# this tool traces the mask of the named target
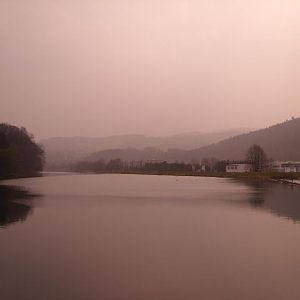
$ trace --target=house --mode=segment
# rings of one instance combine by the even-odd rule
[[[284,173],[296,172],[300,172],[300,162],[294,161],[274,161],[270,164],[270,168],[272,171]]]
[[[226,166],[226,172],[231,173],[242,173],[251,172],[252,168],[252,166],[251,164],[241,163],[231,163]]]
[[[203,164],[202,166],[201,164],[198,170],[198,172],[204,172],[208,171],[208,167],[207,166]]]

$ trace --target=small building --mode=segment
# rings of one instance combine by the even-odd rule
[[[244,173],[251,172],[252,170],[252,166],[251,164],[241,163],[231,163],[226,166],[226,172],[231,173]]]
[[[201,164],[198,170],[200,172],[204,172],[208,171],[208,167],[206,165],[202,164],[202,166]]]

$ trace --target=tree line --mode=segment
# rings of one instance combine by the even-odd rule
[[[119,159],[112,159],[106,162],[102,159],[95,162],[82,161],[72,165],[71,170],[77,172],[88,172],[103,173],[126,172],[179,172],[185,172],[192,171],[192,165],[184,163],[176,162],[171,163],[166,161],[156,162],[150,162],[136,161],[126,162]]]
[[[41,146],[34,142],[34,137],[23,127],[20,128],[6,123],[0,123],[0,179],[35,176],[39,174],[43,169],[45,158],[44,151]]]
[[[244,163],[251,164],[253,172],[259,172],[267,168],[268,159],[266,154],[262,148],[258,145],[252,145],[247,152],[244,160],[235,161],[227,160],[219,160],[213,157],[202,159],[200,164],[196,159],[192,159],[190,163],[159,161],[145,161],[141,160],[137,161],[124,161],[118,158],[105,161],[103,158],[96,161],[81,161],[72,165],[69,170],[77,172],[111,173],[134,172],[148,173],[177,172],[226,172],[226,165],[233,163]]]

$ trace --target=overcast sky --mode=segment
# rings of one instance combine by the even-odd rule
[[[258,128],[267,126],[300,114],[300,0],[294,0],[25,0],[0,0],[0,122],[6,122],[27,127],[38,139],[53,136],[70,136],[79,135],[98,136],[131,133],[140,133],[148,135],[165,135],[193,131],[211,131],[244,127]]]

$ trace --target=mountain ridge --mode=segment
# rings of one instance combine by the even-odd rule
[[[254,144],[258,144],[263,147],[269,157],[278,160],[300,160],[300,118],[293,118],[293,119],[261,129],[231,137],[225,139],[215,143],[191,150],[171,149],[164,151],[156,149],[147,149],[141,150],[132,148],[122,149],[113,149],[95,152],[85,158],[89,161],[94,161],[98,159],[110,159],[119,158],[126,161],[131,160],[141,160],[154,159],[165,160],[170,162],[175,161],[189,162],[192,160],[196,160],[200,162],[203,158],[209,158],[213,157],[222,160],[241,160],[245,159],[248,148]]]
[[[88,137],[59,137],[43,140],[40,143],[44,146],[47,157],[47,164],[57,164],[73,162],[83,159],[89,155],[96,152],[117,149],[135,148],[139,150],[146,148],[153,147],[163,151],[176,148],[179,149],[190,150],[219,141],[227,137],[235,135],[244,132],[251,130],[249,129],[240,129],[235,129],[205,133],[189,133],[163,137],[148,136],[136,134],[101,137],[92,138]]]
[[[219,160],[241,160],[245,159],[247,151],[251,145],[258,144],[263,148],[269,157],[278,160],[296,160],[300,161],[300,118],[293,118],[284,122],[261,129],[234,135],[230,135],[222,139],[221,137],[224,132],[211,136],[209,134],[207,139],[202,139],[206,135],[192,136],[184,136],[183,140],[179,139],[180,143],[184,143],[192,141],[194,143],[203,143],[201,147],[181,149],[177,147],[178,140],[175,136],[165,138],[159,137],[154,141],[149,138],[142,135],[131,135],[123,136],[117,140],[118,144],[103,150],[91,151],[100,145],[96,144],[104,138],[93,140],[86,139],[86,141],[93,141],[88,145],[84,144],[82,138],[76,142],[80,145],[90,150],[83,152],[73,143],[71,148],[67,143],[67,151],[49,151],[52,156],[48,157],[48,165],[55,164],[67,164],[85,160],[90,162],[102,159],[107,160],[118,158],[125,161],[152,160],[162,160],[170,162],[178,161],[183,162],[200,161],[205,158],[215,158]],[[154,142],[165,142],[164,146],[158,147]],[[112,138],[115,144],[116,135],[112,137],[108,137],[108,142]],[[214,141],[208,144],[209,139]],[[174,138],[176,143],[172,143]],[[119,143],[123,143],[121,147]]]

